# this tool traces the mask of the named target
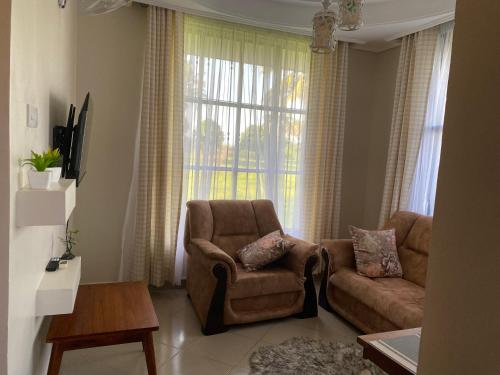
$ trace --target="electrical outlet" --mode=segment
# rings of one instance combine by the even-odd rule
[[[32,128],[37,128],[38,126],[38,111],[37,107],[31,104],[27,104],[27,127]]]

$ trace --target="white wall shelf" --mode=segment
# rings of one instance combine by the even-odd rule
[[[36,295],[36,315],[40,316],[64,314],[72,313],[80,281],[81,269],[81,257],[76,257],[68,262],[67,268],[59,269],[54,272],[45,272],[38,287]]]
[[[19,190],[16,195],[16,223],[18,227],[27,226],[64,225],[69,218],[76,204],[76,180],[71,179],[62,179],[56,183],[52,183],[48,190],[39,190],[26,187]]]

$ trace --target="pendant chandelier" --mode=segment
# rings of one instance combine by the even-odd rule
[[[364,0],[337,0],[338,4],[338,13],[328,8],[333,4],[333,0],[322,0],[323,10],[315,14],[313,20],[313,35],[311,47],[312,52],[317,53],[330,53],[335,50],[337,42],[335,33],[338,28],[345,31],[351,31],[358,30],[363,24],[363,18],[362,9],[364,4]]]

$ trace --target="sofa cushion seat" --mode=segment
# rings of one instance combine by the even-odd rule
[[[228,290],[228,295],[230,299],[239,299],[251,297],[291,292],[297,292],[303,290],[304,286],[303,281],[299,279],[295,273],[287,269],[278,267],[267,268],[256,271],[249,272],[245,271],[242,264],[238,262],[236,265],[237,273],[237,281]]]
[[[363,303],[366,306],[379,314],[398,327],[418,327],[422,325],[425,289],[411,282],[401,278],[369,278],[357,274],[354,269],[342,268],[331,276],[330,280],[334,288],[338,288],[349,295]]]

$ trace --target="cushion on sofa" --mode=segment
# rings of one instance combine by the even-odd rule
[[[371,279],[357,274],[353,269],[343,268],[331,276],[330,281],[333,285],[333,288],[338,288],[361,302],[369,308],[375,311],[398,327],[403,327],[408,328],[421,326],[423,317],[423,309],[424,305],[425,289],[411,282],[401,278],[375,278]],[[364,316],[361,310],[357,316]]]
[[[299,279],[295,273],[285,268],[276,267],[250,272],[246,272],[241,263],[237,263],[237,281],[228,289],[229,299],[238,299],[250,297],[275,294],[279,293],[294,292],[303,290],[303,281]]]
[[[396,244],[395,230],[393,229],[374,231],[360,229],[353,226],[349,226],[349,230],[353,239],[353,243],[356,265],[356,269],[359,274],[369,277],[402,277],[402,268],[399,259]]]
[[[241,262],[245,268],[246,271],[254,271],[260,269],[269,264],[283,257],[295,244],[282,238],[280,231],[279,230],[270,233],[247,245],[237,251],[237,257]]]

